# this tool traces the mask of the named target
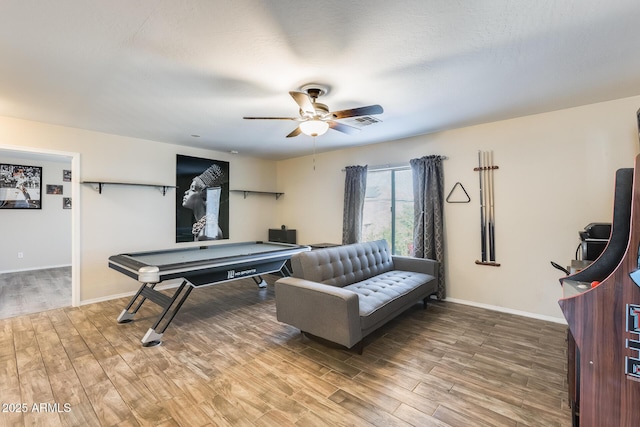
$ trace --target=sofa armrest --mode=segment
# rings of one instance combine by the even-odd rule
[[[276,281],[275,285],[277,321],[286,323],[306,332],[350,348],[362,339],[359,310],[359,299],[357,294],[349,290],[293,277],[286,277]]]
[[[430,259],[419,258],[403,256],[396,256],[392,256],[394,265],[394,269],[398,270],[415,272],[428,274],[438,278],[439,263],[437,261]]]

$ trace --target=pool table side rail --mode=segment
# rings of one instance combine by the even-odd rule
[[[159,266],[151,266],[136,259],[136,255],[151,254],[155,252],[146,252],[116,255],[109,257],[109,267],[136,280],[148,283],[155,283],[176,278],[186,278],[190,276],[200,275],[231,268],[244,268],[253,264],[270,260],[276,261],[289,259],[293,255],[302,251],[311,250],[308,246],[291,245],[277,243],[284,248],[276,250],[268,250],[218,258],[213,262],[208,259],[167,264]],[[203,248],[193,248],[193,250],[207,250]],[[248,255],[252,256],[250,260],[245,259]],[[167,253],[172,251],[168,250],[159,252]]]

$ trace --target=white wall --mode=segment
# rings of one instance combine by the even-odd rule
[[[71,182],[63,182],[63,169],[71,170],[71,159],[59,156],[59,160],[47,159],[38,156],[16,157],[13,151],[0,150],[0,163],[34,166],[42,167],[42,178],[41,209],[6,209],[0,210],[0,233],[2,244],[0,244],[0,273],[65,266],[71,265],[71,210],[63,208],[63,197],[71,197]],[[46,194],[46,184],[63,185],[63,195]],[[23,254],[23,258],[18,258],[18,252]]]
[[[299,243],[336,242],[341,241],[344,175],[342,169],[349,164],[397,164],[428,154],[445,154],[445,193],[459,180],[473,198],[470,204],[445,204],[445,219],[448,297],[561,320],[557,300],[562,296],[558,280],[562,273],[549,266],[550,259],[566,265],[573,256],[578,240],[578,231],[591,221],[611,221],[613,179],[616,168],[633,166],[633,157],[639,152],[635,113],[640,105],[640,96],[368,146],[317,154],[314,167],[312,156],[276,162],[218,152],[0,117],[0,142],[0,148],[35,150],[69,153],[80,161],[73,180],[113,180],[174,185],[176,154],[230,161],[231,188],[285,192],[279,200],[269,196],[230,194],[230,240],[219,243],[267,238],[267,229],[285,225],[298,230]],[[134,291],[139,284],[107,267],[108,256],[124,252],[188,246],[174,242],[175,213],[174,190],[164,197],[158,189],[143,187],[106,187],[100,196],[92,186],[75,184],[79,190],[73,197],[74,225],[78,261],[75,269],[82,303]],[[479,221],[477,162],[477,150],[494,150],[496,163],[500,168],[495,175],[496,236],[498,268],[474,265],[479,256]],[[14,247],[18,237],[12,236],[1,245]],[[375,132],[374,125],[363,132]],[[18,260],[10,252],[9,260]],[[6,269],[19,268],[13,264]]]
[[[271,191],[276,189],[276,162],[208,150],[197,149],[34,122],[0,117],[0,141],[12,143],[0,148],[38,150],[52,152],[79,153],[80,165],[73,175],[74,180],[104,180],[175,185],[176,155],[180,154],[230,162],[230,188]],[[79,193],[73,196],[73,210],[77,209],[78,219],[73,225],[74,232],[79,232],[78,245],[78,264],[74,273],[79,281],[80,293],[79,299],[83,302],[93,301],[133,291],[138,288],[138,283],[108,268],[108,257],[118,253],[178,247],[184,247],[190,243],[175,244],[175,191],[182,192],[186,189],[170,190],[165,197],[157,188],[126,186],[106,186],[100,195],[91,185],[78,185]],[[281,223],[276,217],[276,197],[250,196],[244,199],[242,193],[230,193],[230,239],[214,243],[226,243],[267,238],[268,228],[278,227]],[[6,245],[14,247],[17,242],[12,238]]]
[[[350,165],[378,165],[404,163],[414,158],[432,154],[449,156],[445,162],[445,196],[459,180],[473,199],[469,204],[445,204],[446,268],[448,298],[561,320],[562,315],[557,303],[562,294],[558,279],[563,273],[552,268],[550,260],[568,265],[579,242],[578,231],[591,222],[610,222],[612,217],[614,173],[620,167],[632,167],[638,150],[638,132],[635,113],[640,106],[640,96],[625,99],[486,124],[379,144],[330,152],[316,155],[314,172],[312,156],[278,162],[278,188],[287,194],[277,206],[279,219],[291,228],[297,228],[299,243],[341,242],[344,176],[343,167]],[[496,253],[500,267],[477,266],[474,261],[480,258],[479,216],[477,163],[477,150],[493,150],[495,162],[499,167],[495,175]],[[375,133],[375,125],[362,131]]]

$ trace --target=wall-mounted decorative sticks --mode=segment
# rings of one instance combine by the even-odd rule
[[[496,261],[495,246],[495,228],[494,185],[494,170],[499,168],[493,164],[493,151],[486,152],[478,151],[478,167],[473,169],[479,173],[480,201],[481,244],[481,261],[476,260],[475,263],[479,265],[500,266]]]

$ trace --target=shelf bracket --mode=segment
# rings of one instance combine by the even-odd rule
[[[277,201],[284,193],[282,192],[258,191],[250,190],[231,190],[229,191],[243,193],[244,199],[246,199],[249,194],[274,195]]]

